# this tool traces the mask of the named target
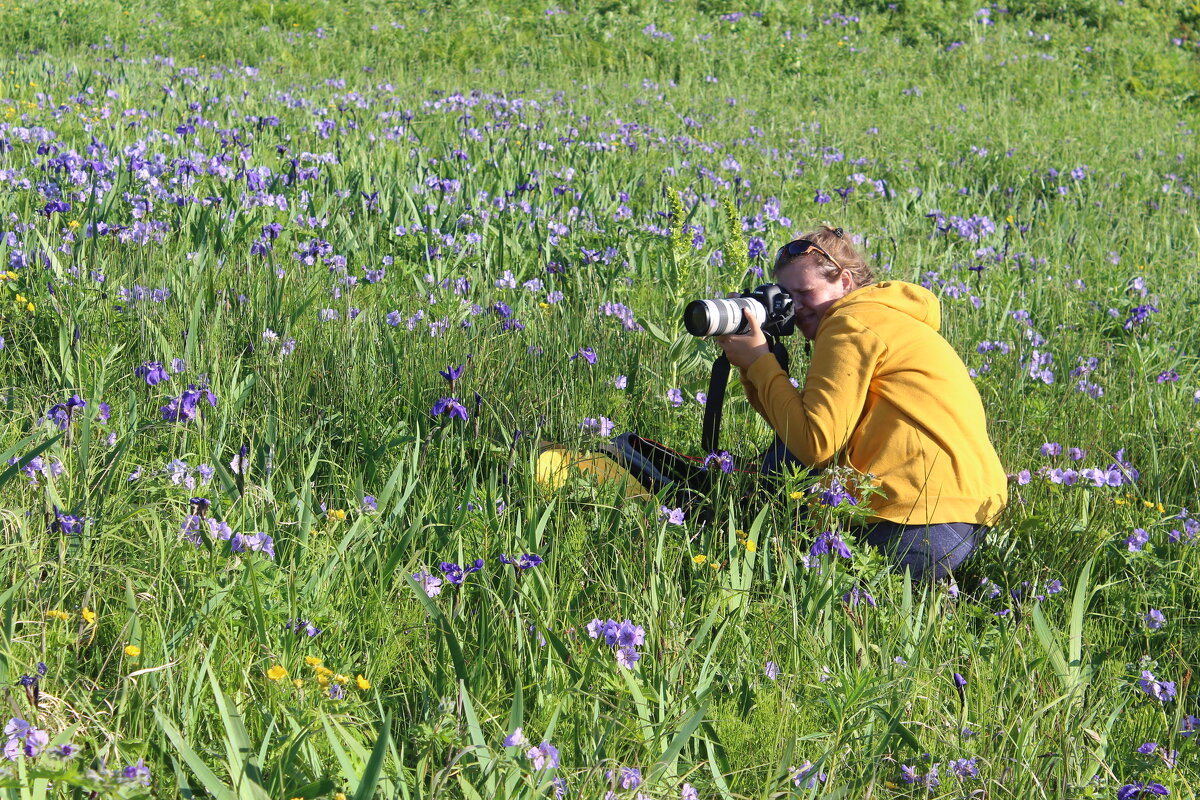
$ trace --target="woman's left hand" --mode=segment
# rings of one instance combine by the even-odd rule
[[[750,332],[745,335],[729,335],[715,337],[716,341],[722,348],[730,363],[740,368],[744,369],[749,367],[762,356],[770,353],[765,336],[762,332],[757,320],[748,309],[743,309],[743,313],[750,327]]]

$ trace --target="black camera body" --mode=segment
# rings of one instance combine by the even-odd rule
[[[789,293],[776,283],[760,285],[752,291],[733,298],[697,300],[689,303],[684,312],[684,324],[689,333],[698,337],[729,335],[744,335],[750,332],[749,324],[743,313],[743,309],[750,309],[765,334],[775,337],[791,335],[794,331],[793,301]]]

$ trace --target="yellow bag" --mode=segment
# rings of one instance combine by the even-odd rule
[[[553,489],[561,488],[575,471],[593,476],[598,484],[616,485],[622,496],[628,499],[648,500],[654,497],[630,472],[610,457],[596,453],[579,453],[554,444],[543,451],[536,460],[535,479],[542,486]]]

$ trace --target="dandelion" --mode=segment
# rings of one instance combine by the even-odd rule
[[[268,669],[266,673],[268,678],[273,681],[278,682],[282,680],[288,676],[288,671],[281,665],[277,664]]]

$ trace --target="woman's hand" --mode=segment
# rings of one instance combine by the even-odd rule
[[[720,345],[729,361],[733,365],[744,369],[749,367],[762,356],[770,352],[764,335],[755,316],[747,309],[743,309],[743,314],[749,325],[751,331],[745,335],[729,335],[715,337],[716,342]]]

